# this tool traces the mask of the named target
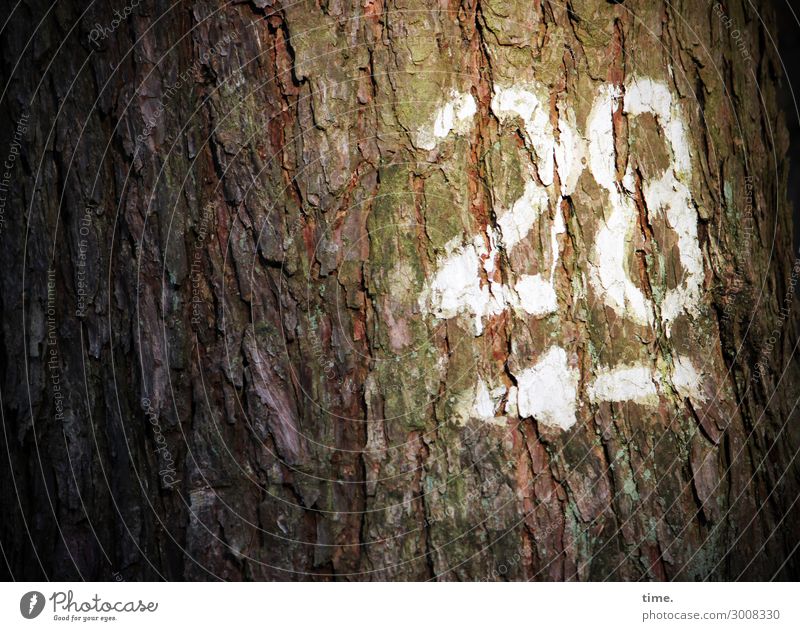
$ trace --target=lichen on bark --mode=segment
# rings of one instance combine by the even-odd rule
[[[4,276],[4,420],[14,479],[26,481],[22,500],[4,483],[2,503],[15,509],[2,537],[18,543],[8,565],[25,578],[141,578],[481,580],[723,579],[797,576],[797,558],[782,564],[797,538],[797,422],[790,393],[797,387],[796,321],[780,311],[792,272],[791,217],[786,205],[785,131],[775,104],[776,59],[748,2],[727,3],[759,62],[745,60],[706,3],[472,0],[439,3],[383,0],[216,5],[197,0],[189,12],[164,9],[162,20],[142,13],[92,58],[72,89],[70,57],[59,57],[34,105],[38,119],[57,123],[51,136],[34,135],[13,195],[24,213],[9,219]],[[691,194],[687,207],[703,262],[698,309],[665,321],[660,311],[688,275],[675,220],[647,191],[677,161],[665,115],[625,110],[625,93],[641,77],[665,87],[688,136],[692,171],[674,176]],[[631,290],[616,310],[593,280],[598,238],[619,198],[629,216],[619,271],[653,311],[652,320],[630,318]],[[468,249],[477,265],[470,286],[493,303],[481,312],[444,313],[424,298],[444,260]],[[75,262],[69,242],[89,201],[100,207],[93,222],[96,284],[87,315],[73,319]],[[62,427],[55,423],[44,352],[48,266],[57,272],[59,354],[71,420]],[[608,95],[610,187],[592,169],[588,120],[600,92]],[[212,48],[219,51],[200,63],[144,143],[135,138],[174,80]],[[145,420],[141,398],[150,400],[181,480],[165,486],[154,431]],[[535,276],[555,294],[555,308],[527,309],[518,282]],[[27,55],[11,89],[22,98],[33,93],[40,58]],[[539,194],[536,219],[515,225],[508,213],[532,186]],[[54,21],[45,22],[43,49],[76,10],[59,4]],[[28,45],[16,35],[3,44],[4,73]],[[573,389],[566,423],[550,403]],[[762,350],[777,326],[781,341],[765,359]],[[52,497],[58,519],[23,520],[49,511]],[[18,101],[3,101],[4,114],[17,118]],[[68,122],[87,123],[81,136]],[[49,167],[36,176],[42,155]]]

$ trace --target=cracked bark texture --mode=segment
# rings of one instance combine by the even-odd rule
[[[750,49],[746,60],[711,6],[703,2],[462,0],[457,1],[198,2],[142,2],[112,35],[92,45],[89,31],[114,19],[107,6],[78,7],[32,1],[15,13],[2,42],[5,121],[30,111],[31,123],[12,183],[13,204],[2,239],[2,406],[7,470],[0,480],[4,574],[24,579],[113,579],[574,580],[757,579],[798,577],[798,450],[796,319],[781,314],[793,267],[791,214],[785,201],[787,137],[774,94],[780,67],[771,40],[772,16],[739,0],[724,4]],[[493,86],[536,80],[547,88],[553,125],[572,108],[581,131],[600,84],[622,85],[633,74],[667,82],[688,123],[694,169],[691,189],[705,267],[701,317],[678,319],[670,336],[616,316],[587,287],[588,259],[608,198],[587,171],[560,207],[567,221],[556,278],[559,313],[539,320],[508,312],[488,319],[480,336],[459,318],[439,322],[420,313],[418,298],[447,242],[483,232],[520,193],[527,157],[520,125],[499,121],[490,108]],[[557,341],[581,373],[577,424],[566,432],[511,415],[496,423],[456,419],[460,396],[479,375],[510,388],[517,370]],[[652,116],[614,116],[617,172],[635,166],[639,220],[627,261],[635,283],[652,296],[680,279],[673,234],[642,200],[641,185],[667,165],[663,135]],[[645,361],[667,366],[679,353],[705,367],[707,406],[662,391],[657,406],[587,401],[586,384],[598,367]],[[414,147],[414,135],[452,89],[473,95],[478,110],[469,133],[448,136],[430,152]],[[548,227],[555,205],[498,272],[547,270],[552,255]],[[48,342],[48,269],[55,270],[57,361],[65,412],[57,419]],[[88,308],[77,318],[77,242],[87,206],[91,216],[87,246]],[[177,485],[164,481],[165,453],[175,461]],[[780,338],[768,354],[762,352],[777,326]],[[141,399],[148,398],[158,426],[149,421]]]

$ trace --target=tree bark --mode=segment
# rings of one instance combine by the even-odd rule
[[[2,38],[4,135],[0,147],[21,146],[11,177],[2,235],[3,408],[2,544],[7,576],[22,579],[605,580],[798,579],[798,508],[797,323],[793,293],[798,271],[786,194],[788,141],[776,96],[779,71],[769,7],[758,15],[749,2],[516,2],[511,0],[314,2],[141,2],[119,18],[109,7],[33,1],[14,12]]]

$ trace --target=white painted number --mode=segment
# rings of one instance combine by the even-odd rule
[[[657,312],[668,336],[676,318],[684,312],[698,316],[703,276],[703,261],[697,235],[696,217],[690,194],[691,162],[685,124],[666,84],[648,79],[632,79],[623,92],[614,86],[601,86],[586,123],[587,139],[579,134],[572,110],[560,114],[557,138],[550,121],[547,93],[540,85],[496,87],[491,103],[492,111],[503,124],[520,119],[526,148],[533,154],[538,182],[532,170],[526,176],[523,193],[512,205],[497,212],[497,227],[490,226],[465,244],[459,237],[447,244],[435,275],[427,282],[419,301],[422,310],[444,320],[460,316],[471,318],[475,336],[482,334],[484,320],[509,309],[539,318],[559,312],[554,278],[559,254],[558,236],[567,230],[559,201],[573,193],[587,157],[591,176],[607,191],[610,209],[595,238],[590,262],[589,281],[596,295],[616,313],[646,327],[654,324]],[[628,116],[651,112],[663,130],[672,162],[660,178],[647,182],[642,189],[648,209],[663,213],[670,228],[676,233],[679,256],[684,275],[677,287],[667,291],[658,311],[625,271],[626,252],[638,215],[631,195],[634,185],[630,164],[621,182],[617,182],[612,115],[621,103]],[[509,392],[507,411],[515,408],[522,417],[532,416],[544,424],[567,429],[576,423],[578,370],[569,367],[565,350],[553,345],[530,367],[515,375],[519,387]],[[632,401],[642,404],[658,404],[659,375],[651,366],[598,367],[596,379],[587,386],[590,401]],[[494,280],[501,246],[508,252],[525,239],[541,218],[548,217],[552,192],[555,211],[550,230],[551,259],[548,274],[519,274],[510,286]],[[471,94],[453,92],[449,101],[435,112],[431,123],[418,131],[416,146],[431,150],[451,133],[462,134],[469,132],[478,109]],[[700,397],[700,376],[687,358],[678,358],[670,381],[681,395]],[[485,382],[478,380],[474,409],[478,418],[493,418],[495,406],[490,400]],[[558,193],[551,191],[557,173],[560,186]],[[481,282],[482,270],[489,282]]]

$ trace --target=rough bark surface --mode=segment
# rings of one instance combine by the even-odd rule
[[[92,39],[92,29],[115,19],[107,5],[30,2],[14,13],[2,39],[3,120],[31,116],[13,176],[2,236],[2,398],[5,471],[1,478],[3,571],[16,578],[84,579],[557,580],[765,579],[798,577],[798,388],[795,311],[791,214],[785,202],[787,141],[774,94],[779,73],[768,8],[757,15],[747,1],[729,0],[722,21],[711,2],[486,0],[176,3],[142,1],[111,35]],[[492,102],[500,86],[538,86],[546,126],[571,125],[584,137],[598,91],[609,85],[619,96],[612,115],[614,180],[637,210],[623,256],[628,278],[658,310],[654,322],[641,324],[614,311],[591,284],[597,236],[609,219],[611,195],[586,166],[569,191],[518,115],[503,116]],[[508,286],[522,274],[552,274],[558,309],[540,317],[510,306],[480,317],[437,313],[423,298],[443,260],[478,237],[485,248],[530,179],[546,196],[544,212],[518,244],[480,257],[478,287]],[[687,129],[692,169],[685,174],[703,264],[698,310],[663,323],[665,294],[686,279],[674,227],[646,199],[647,184],[672,167],[663,119],[622,110],[634,78],[664,83]],[[525,411],[561,394],[541,388],[523,405],[524,373],[552,347],[562,348],[570,374],[577,374],[575,424],[565,430]],[[640,365],[652,371],[655,393],[644,400],[589,395],[604,369]],[[675,378],[678,361],[689,361],[703,378],[687,390]],[[442,108],[458,96],[448,134]]]

